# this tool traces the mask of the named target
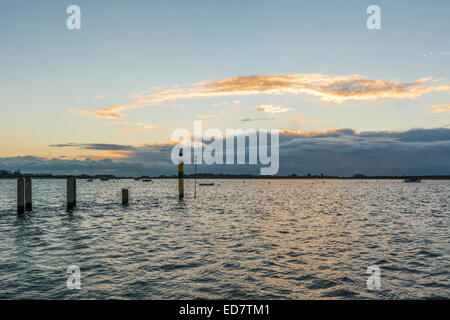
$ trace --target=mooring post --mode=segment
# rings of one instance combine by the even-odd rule
[[[32,179],[29,177],[25,177],[25,210],[28,211],[32,211]]]
[[[128,205],[129,203],[129,196],[128,189],[122,189],[122,205]]]
[[[68,177],[67,178],[67,209],[70,210],[74,209],[75,206],[76,208],[76,178],[72,176]]]
[[[178,166],[178,170],[179,188],[179,199],[183,199],[184,197],[184,165],[182,161],[181,161]]]
[[[22,214],[25,212],[24,201],[24,181],[23,177],[19,177],[17,180],[17,213]]]

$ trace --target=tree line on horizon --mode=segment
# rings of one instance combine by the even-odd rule
[[[406,179],[415,178],[441,180],[450,180],[450,175],[421,175],[413,176],[409,175],[387,176],[378,175],[374,176],[368,176],[361,173],[357,173],[351,176],[336,176],[320,174],[314,174],[308,173],[304,175],[299,175],[295,174],[285,175],[265,176],[250,174],[224,174],[202,173],[195,174],[185,174],[184,179],[254,179]],[[74,176],[78,179],[99,179],[103,178],[114,179],[136,179],[136,177],[130,176],[116,176],[112,174],[92,175],[83,174],[79,175],[64,175],[23,173],[19,170],[15,171],[0,170],[0,179],[12,179],[27,176],[35,178],[48,179],[64,179],[70,176]],[[178,175],[166,176],[168,175],[150,176],[145,175],[137,178],[140,179],[178,179]]]

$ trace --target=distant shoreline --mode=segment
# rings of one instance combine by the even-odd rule
[[[240,175],[224,174],[214,174],[200,173],[196,176],[193,174],[188,174],[183,177],[187,179],[240,179],[238,180],[247,179],[268,179],[272,180],[281,179],[286,179],[305,180],[311,179],[334,180],[338,179],[351,180],[399,180],[417,178],[424,180],[450,180],[450,175],[422,175],[382,176],[368,176],[361,174],[356,174],[350,177],[341,176],[313,175],[307,175],[301,176],[297,175],[279,176]],[[101,175],[62,175],[40,174],[12,173],[5,173],[5,171],[0,171],[0,180],[13,179],[26,176],[38,179],[65,179],[70,176],[74,176],[78,179],[114,179],[118,180],[127,179],[136,179],[136,177],[127,176]],[[170,176],[160,175],[158,176],[142,176],[138,179],[178,179],[178,176],[174,175]]]

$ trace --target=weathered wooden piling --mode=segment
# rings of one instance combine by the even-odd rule
[[[24,199],[24,194],[25,194],[24,190],[25,184],[24,186],[24,181],[23,177],[19,177],[17,180],[17,213],[22,214],[25,212]]]
[[[25,211],[32,211],[32,179],[29,177],[25,177]]]
[[[67,178],[67,209],[70,210],[74,209],[75,206],[76,208],[76,178],[71,176]]]
[[[179,199],[183,199],[184,197],[184,166],[183,162],[179,162],[181,163],[178,166],[178,173],[179,185]]]
[[[122,189],[122,205],[128,205],[129,203],[129,196],[128,189]]]

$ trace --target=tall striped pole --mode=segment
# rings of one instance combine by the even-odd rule
[[[179,199],[183,199],[184,197],[184,165],[182,161],[181,161],[178,166],[178,182],[179,190]]]

